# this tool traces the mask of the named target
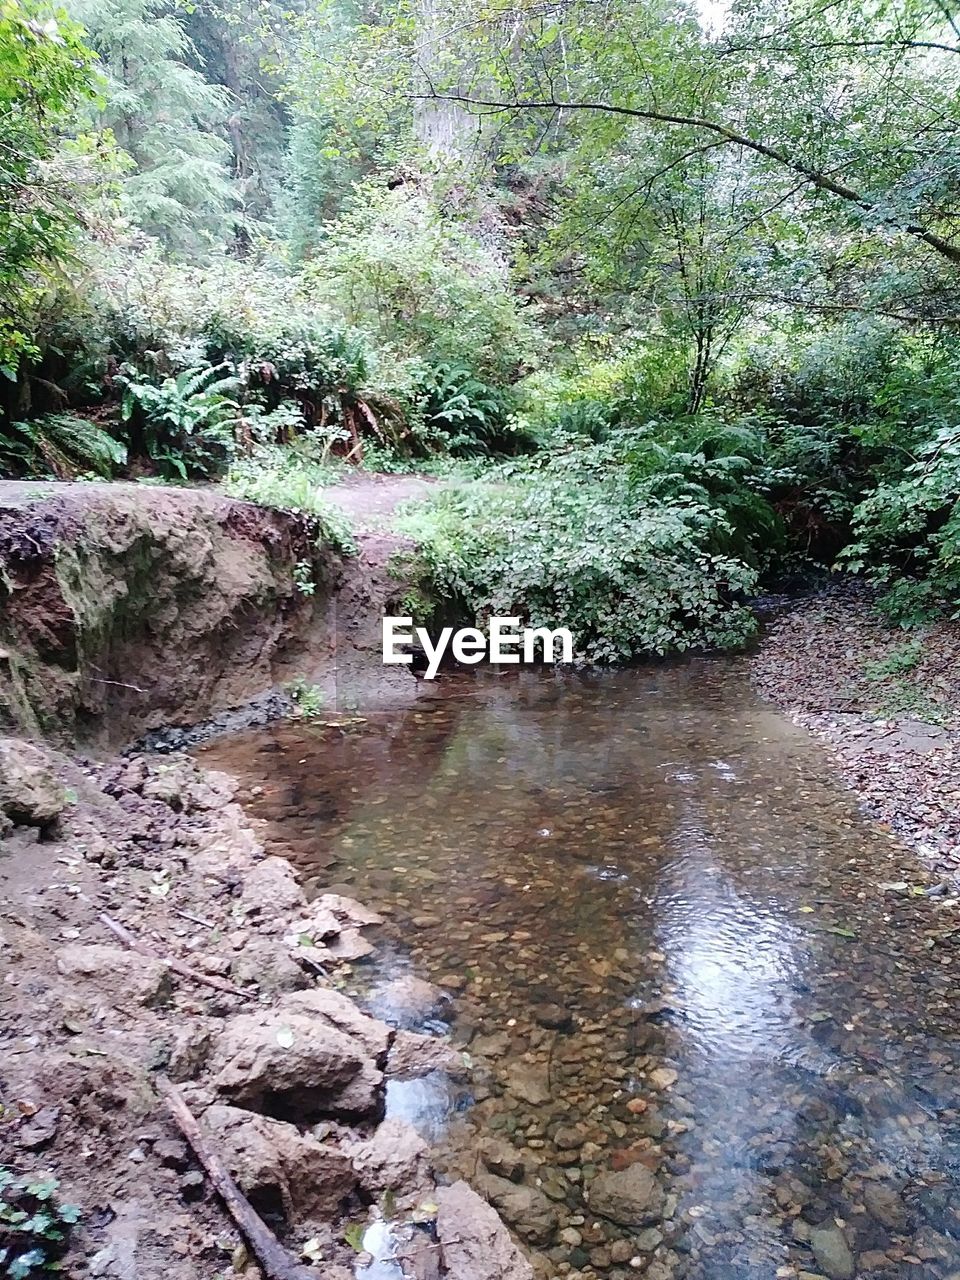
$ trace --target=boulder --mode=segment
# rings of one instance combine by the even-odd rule
[[[114,1004],[133,1004],[150,1007],[164,1003],[171,995],[172,985],[168,969],[162,961],[128,950],[103,944],[72,944],[59,949],[56,954],[56,966],[59,973],[68,980],[102,987],[102,998]]]
[[[621,1226],[639,1228],[656,1224],[661,1220],[665,1201],[663,1188],[652,1172],[640,1163],[619,1171],[610,1170],[600,1173],[591,1184],[587,1196],[587,1201],[592,1212]]]
[[[384,924],[384,917],[353,899],[334,893],[326,893],[318,897],[313,904],[315,908],[329,912],[345,927],[360,928]]]
[[[295,1126],[229,1106],[217,1104],[208,1108],[203,1117],[203,1127],[210,1135],[229,1170],[259,1213],[269,1215],[280,1213],[290,1222],[333,1215],[340,1211],[343,1200],[355,1190],[357,1180],[348,1156],[308,1135],[301,1135]]]
[[[883,1183],[867,1183],[863,1192],[863,1200],[869,1214],[892,1232],[904,1233],[909,1227],[909,1214],[902,1198],[895,1188]]]
[[[512,1182],[518,1181],[522,1178],[525,1167],[521,1153],[510,1143],[493,1136],[484,1136],[476,1145],[483,1163],[490,1172]]]
[[[519,1184],[491,1174],[481,1173],[477,1178],[477,1187],[481,1194],[490,1201],[502,1216],[516,1231],[524,1239],[535,1245],[547,1245],[558,1228],[558,1213],[551,1200],[539,1189],[531,1185]]]
[[[463,1077],[468,1074],[462,1054],[453,1048],[446,1039],[401,1029],[397,1031],[387,1059],[386,1073],[390,1077],[407,1080],[419,1078],[437,1070],[454,1077]]]
[[[831,1280],[852,1280],[856,1273],[856,1266],[854,1258],[843,1232],[833,1221],[810,1229],[809,1236],[809,1244],[820,1270]]]
[[[494,1209],[462,1180],[438,1190],[434,1198],[438,1208],[436,1231],[443,1263],[449,1276],[461,1280],[534,1280],[534,1270],[515,1244]]]
[[[241,899],[250,917],[284,917],[282,922],[285,927],[290,913],[302,911],[305,904],[305,898],[293,867],[283,858],[267,857],[251,868],[244,876]]]
[[[363,1190],[372,1197],[378,1198],[381,1193],[388,1190],[400,1195],[426,1193],[432,1184],[427,1146],[410,1124],[397,1118],[388,1118],[380,1124],[369,1139],[343,1146],[342,1150],[348,1155]]]
[[[223,1097],[249,1108],[283,1118],[301,1118],[333,1112],[335,1098],[354,1081],[367,1063],[361,1043],[319,1019],[277,1008],[268,1012],[236,1015],[227,1022],[214,1047],[212,1062],[215,1086]]]
[[[13,824],[46,828],[55,822],[67,805],[67,792],[55,777],[48,754],[31,743],[16,738],[0,738],[0,812]]]

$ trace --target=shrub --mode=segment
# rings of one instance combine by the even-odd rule
[[[0,1273],[12,1280],[25,1280],[29,1277],[60,1270],[59,1260],[64,1252],[71,1227],[79,1220],[79,1210],[73,1205],[58,1203],[56,1196],[58,1184],[54,1178],[47,1176],[15,1176],[9,1169],[0,1167]]]
[[[404,526],[420,540],[423,567],[438,596],[452,596],[469,615],[481,620],[491,615],[519,616],[529,625],[569,626],[580,658],[604,663],[695,647],[729,647],[742,643],[755,627],[744,598],[756,586],[756,572],[743,560],[721,550],[732,532],[720,509],[689,497],[664,498],[601,452],[587,459],[567,456],[540,467],[500,468],[489,480],[439,494],[430,505],[404,516]]]
[[[0,467],[3,471],[26,476],[53,475],[60,479],[71,479],[88,472],[107,478],[126,461],[126,448],[104,428],[89,420],[70,413],[48,414],[38,419],[15,422],[8,427],[0,427]]]
[[[137,441],[144,453],[159,466],[162,476],[185,479],[194,474],[207,476],[222,468],[231,454],[240,417],[240,405],[232,395],[240,388],[240,381],[227,363],[184,371],[157,384],[144,380],[134,368],[122,376],[124,391],[121,410],[124,421],[133,421],[139,429]]]

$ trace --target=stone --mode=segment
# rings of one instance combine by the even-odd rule
[[[412,1028],[425,1022],[444,1011],[450,1003],[450,998],[442,989],[423,979],[408,974],[395,979],[375,990],[371,997],[371,1005],[387,1021],[406,1028]]]
[[[214,1140],[221,1157],[240,1187],[260,1214],[270,1216],[280,1212],[289,1223],[339,1213],[343,1201],[356,1189],[357,1177],[347,1154],[308,1135],[302,1135],[295,1126],[230,1106],[215,1104],[207,1109],[202,1118],[203,1128]]]
[[[535,1280],[532,1267],[514,1243],[495,1210],[463,1181],[458,1181],[451,1186],[438,1189],[434,1198],[438,1208],[436,1227],[442,1262],[449,1276],[462,1280]]]
[[[229,1101],[281,1118],[301,1119],[344,1110],[354,1113],[370,1101],[368,1086],[350,1099],[345,1107],[338,1105],[347,1090],[364,1071],[380,1076],[369,1063],[362,1043],[318,1018],[278,1007],[266,1012],[237,1015],[227,1021],[215,1045],[211,1062],[216,1090]]]
[[[56,968],[66,980],[103,986],[103,997],[117,1004],[135,1004],[148,1007],[159,1005],[168,1000],[172,992],[172,984],[168,970],[161,960],[148,957],[127,949],[103,944],[72,944],[59,949],[56,954]]]
[[[315,908],[329,912],[345,927],[361,928],[382,925],[384,921],[384,917],[353,899],[335,893],[326,893],[318,897],[313,904]]]
[[[17,1140],[20,1146],[29,1150],[39,1150],[55,1138],[60,1116],[60,1108],[49,1105],[41,1108],[21,1125],[17,1132]]]
[[[294,868],[285,859],[277,857],[266,857],[244,874],[241,899],[250,917],[277,918],[277,924],[285,927],[290,913],[302,911],[306,901]]]
[[[893,1232],[905,1232],[909,1224],[909,1216],[905,1205],[899,1193],[888,1184],[871,1182],[866,1184],[863,1191],[863,1200],[869,1215]]]
[[[161,1139],[153,1144],[153,1153],[163,1166],[175,1169],[180,1172],[186,1171],[190,1164],[190,1156],[188,1147],[183,1141],[176,1139]]]
[[[392,1031],[385,1023],[362,1012],[348,996],[331,988],[315,987],[305,991],[293,993],[280,1000],[275,1007],[280,1010],[301,1013],[319,1020],[360,1042],[366,1054],[380,1066],[385,1064],[391,1040]]]
[[[587,1198],[591,1211],[621,1226],[641,1228],[654,1225],[662,1219],[665,1200],[663,1189],[654,1174],[640,1163],[620,1171],[610,1170],[602,1172],[595,1178],[588,1191]]]
[[[533,1106],[543,1105],[551,1100],[548,1070],[545,1066],[527,1064],[520,1062],[511,1062],[504,1075],[504,1084],[507,1091],[517,1098]]]
[[[55,777],[48,754],[34,744],[18,739],[3,736],[0,740],[0,811],[14,824],[46,828],[54,823],[67,805],[67,792]]]
[[[534,1019],[539,1025],[548,1029],[562,1031],[569,1031],[573,1027],[574,1019],[572,1014],[561,1005],[550,1003],[545,1003],[532,1006],[531,1012]]]
[[[830,1280],[852,1280],[856,1273],[856,1267],[853,1255],[842,1230],[832,1221],[817,1227],[811,1227],[809,1234],[809,1244],[819,1267]]]
[[[492,1173],[513,1182],[521,1179],[524,1172],[524,1161],[519,1151],[512,1144],[492,1136],[485,1136],[478,1141],[477,1150],[484,1165]]]
[[[556,1209],[547,1196],[538,1188],[524,1184],[518,1184],[489,1173],[481,1173],[477,1179],[477,1187],[481,1194],[490,1201],[502,1216],[522,1238],[535,1245],[546,1245],[552,1238],[558,1226],[558,1217]]]
[[[491,1058],[503,1057],[509,1052],[511,1041],[509,1034],[503,1031],[475,1037],[470,1046],[472,1054],[479,1056]]]
[[[387,1059],[386,1072],[389,1077],[407,1080],[419,1078],[436,1070],[457,1078],[464,1078],[468,1073],[461,1053],[454,1049],[446,1039],[401,1029],[396,1034]]]
[[[257,986],[261,992],[271,996],[307,988],[312,980],[289,954],[267,939],[256,939],[245,944],[241,953],[230,964],[230,973],[233,981],[243,987]]]
[[[409,1123],[397,1118],[388,1118],[380,1124],[368,1140],[342,1145],[341,1150],[348,1155],[361,1187],[371,1197],[376,1198],[388,1190],[400,1195],[426,1194],[432,1185],[428,1147]]]
[[[658,1067],[650,1072],[648,1078],[651,1086],[658,1090],[665,1090],[671,1087],[678,1080],[678,1073],[671,1068],[663,1067]]]

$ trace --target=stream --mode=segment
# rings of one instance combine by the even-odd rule
[[[959,934],[955,910],[911,890],[917,857],[860,814],[811,739],[753,696],[742,661],[698,659],[683,664],[589,676],[527,671],[443,676],[408,707],[338,729],[298,720],[249,731],[204,746],[202,762],[238,776],[247,812],[264,821],[267,847],[296,861],[310,887],[334,886],[388,916],[374,956],[351,967],[347,986],[388,1018],[390,983],[408,973],[440,985],[450,998],[420,1029],[449,1033],[468,1056],[468,1078],[431,1077],[389,1086],[388,1113],[408,1118],[433,1145],[438,1169],[470,1179],[498,1208],[548,1276],[770,1280],[783,1276],[960,1278],[960,1077],[957,1072]]]

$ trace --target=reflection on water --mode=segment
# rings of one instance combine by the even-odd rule
[[[737,663],[699,663],[596,677],[482,674],[440,681],[411,710],[375,719],[349,735],[286,724],[211,745],[204,761],[239,775],[250,810],[268,820],[270,840],[318,885],[336,885],[389,914],[376,956],[352,975],[362,993],[406,971],[450,990],[452,1035],[470,1054],[471,1079],[457,1085],[440,1076],[391,1085],[390,1109],[422,1128],[449,1174],[467,1176],[496,1203],[534,1253],[544,1275],[722,1279],[737,1277],[907,1275],[922,1280],[960,1276],[960,1105],[954,1054],[960,1013],[952,905],[883,890],[884,883],[911,881],[912,856],[858,815],[807,738],[753,700]],[[653,1170],[667,1195],[657,1221],[600,1201],[598,1175],[636,1166]]]

